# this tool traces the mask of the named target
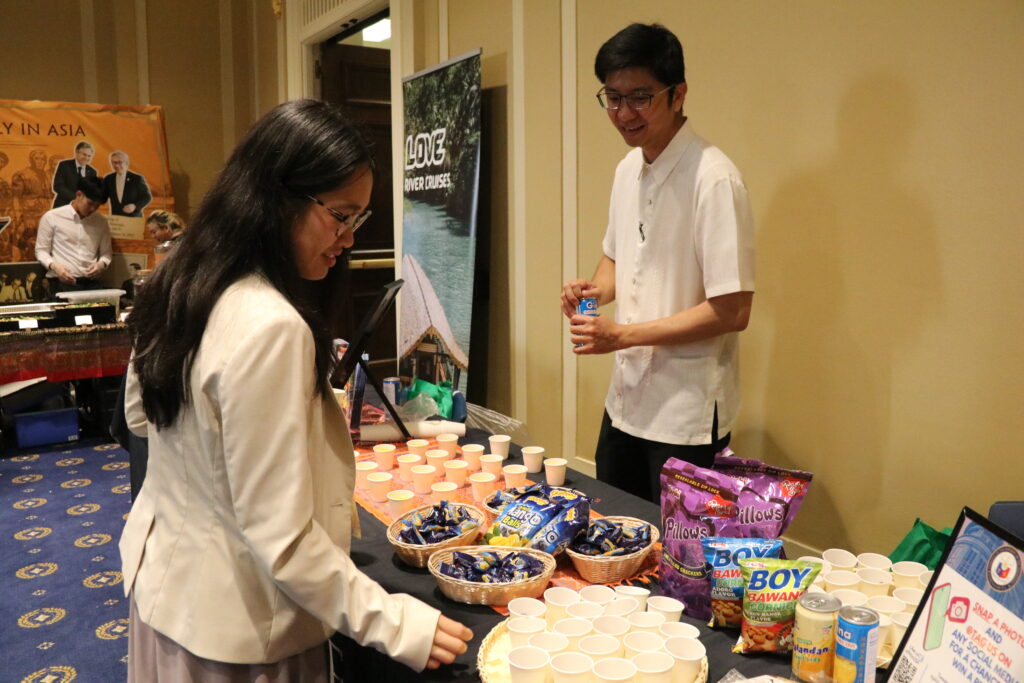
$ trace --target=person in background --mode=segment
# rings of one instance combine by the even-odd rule
[[[148,216],[145,227],[149,237],[158,243],[175,242],[181,237],[185,230],[185,223],[177,214],[164,210],[153,210]]]
[[[144,176],[129,170],[130,158],[125,152],[118,150],[109,154],[109,163],[113,172],[104,176],[103,180],[106,194],[110,203],[111,215],[141,217],[143,210],[152,200],[152,195]]]
[[[59,161],[52,177],[52,190],[54,194],[51,208],[57,208],[69,204],[76,196],[78,178],[97,178],[98,174],[95,168],[90,165],[95,152],[93,145],[86,141],[79,141],[74,148],[74,157]],[[46,162],[45,152],[43,152],[43,166]]]
[[[106,201],[102,182],[96,177],[81,177],[78,181],[75,197],[70,204],[46,212],[40,220],[35,249],[35,257],[47,271],[46,276],[53,292],[71,291],[102,288],[99,279],[111,262],[112,255],[110,230],[105,216],[97,213],[97,209]]]
[[[336,361],[325,316],[335,309],[332,269],[365,219],[373,182],[373,162],[367,142],[339,112],[322,101],[302,100],[278,105],[253,126],[234,150],[171,257],[155,270],[139,293],[128,321],[135,351],[126,378],[125,419],[132,432],[149,440],[148,470],[120,540],[125,592],[131,599],[128,680],[328,681],[326,639],[336,630],[419,671],[452,662],[473,635],[466,627],[406,594],[390,594],[356,567],[347,552],[358,521],[353,498],[354,456],[347,425],[328,381]]]
[[[595,456],[598,478],[651,501],[660,500],[660,471],[665,461],[673,456],[707,468],[727,443],[739,409],[738,332],[748,326],[754,287],[754,226],[747,193],[740,173],[724,153],[699,136],[683,111],[687,88],[682,47],[676,36],[663,26],[631,24],[600,47],[594,69],[603,86],[596,97],[631,150],[619,164],[615,172],[602,257],[591,280],[577,279],[563,285],[561,300],[578,354],[616,353],[615,363]],[[595,297],[601,306],[617,301],[615,317],[575,315],[580,297]]]

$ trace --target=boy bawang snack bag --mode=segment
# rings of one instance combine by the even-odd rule
[[[778,558],[782,548],[782,541],[775,539],[748,539],[717,537],[708,537],[701,540],[705,558],[710,568],[710,600],[713,617],[708,626],[740,627],[742,620],[742,607],[744,591],[744,583],[738,562],[742,559],[761,558]]]
[[[744,583],[743,616],[740,638],[732,651],[740,653],[765,651],[770,652],[790,652],[793,646],[792,633],[797,602],[820,571],[820,564],[796,560],[766,559],[744,559],[739,562]]]
[[[715,469],[707,469],[676,459],[669,459],[663,467],[661,475],[661,504],[664,535],[660,569],[663,592],[684,602],[687,615],[708,621],[711,617],[709,581],[710,568],[705,561],[700,539],[713,536],[741,538],[778,538],[789,526],[805,495],[812,477],[811,473],[769,466],[756,460],[736,458],[728,448],[715,457]]]
[[[579,531],[586,528],[589,522],[589,499],[579,491],[537,484],[521,491],[515,499],[504,506],[490,529],[484,536],[484,543],[503,545],[527,546],[553,554],[560,552],[569,544]]]

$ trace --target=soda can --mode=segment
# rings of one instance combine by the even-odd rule
[[[391,403],[393,405],[398,405],[398,400],[401,389],[401,379],[398,377],[388,377],[383,380],[382,384],[385,396]]]
[[[841,607],[840,599],[824,593],[804,593],[800,598],[796,608],[793,641],[792,671],[795,678],[810,683],[831,683],[832,677],[836,616]]]
[[[869,608],[848,605],[840,608],[837,618],[833,677],[834,683],[874,683],[879,642],[879,620],[878,613]]]
[[[597,298],[591,297],[584,297],[579,299],[576,312],[579,315],[596,316],[600,315],[597,310],[598,306],[598,302]],[[574,346],[578,347],[583,346],[583,344],[575,344]]]

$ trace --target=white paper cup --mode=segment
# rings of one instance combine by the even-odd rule
[[[545,651],[539,648],[529,646],[513,648],[508,655],[510,671],[510,680],[514,683],[546,683],[550,667],[550,655]]]
[[[395,457],[396,453],[396,446],[393,444],[378,444],[373,447],[374,456],[380,471],[384,472],[389,471],[394,468]]]
[[[631,660],[636,667],[637,673],[634,679],[637,683],[672,683],[673,679],[674,658],[664,651],[646,652],[634,656]]]
[[[892,576],[889,571],[876,568],[867,567],[856,570],[856,573],[860,580],[858,584],[858,590],[868,596],[881,595],[888,595],[892,584]]]
[[[439,448],[447,451],[451,457],[455,457],[457,453],[459,435],[448,433],[442,433],[435,437]]]
[[[506,489],[525,487],[527,479],[526,477],[527,471],[526,466],[517,464],[503,466],[502,470],[504,477]]]
[[[488,438],[490,449],[490,453],[493,454],[501,455],[503,459],[508,458],[509,446],[511,442],[511,437],[508,435],[493,435]]]
[[[414,492],[406,489],[398,489],[387,492],[387,496],[389,513],[392,519],[397,519],[411,510],[414,506]]]
[[[847,570],[833,570],[824,576],[824,580],[827,592],[833,592],[841,589],[856,590],[860,584],[860,579],[855,572]]]
[[[902,561],[893,564],[892,568],[894,588],[911,587],[919,587],[918,576],[929,569],[924,564],[912,561]]]
[[[461,487],[465,485],[468,472],[468,467],[466,462],[462,460],[446,460],[443,465],[445,474],[445,478],[447,482],[454,483],[457,487]]]
[[[570,605],[566,608],[566,612],[567,616],[572,617],[584,618],[592,621],[598,617],[603,616],[603,606],[595,603],[583,602]]]
[[[551,658],[551,668],[553,676],[553,683],[590,683],[592,667],[594,663],[592,658],[580,652],[562,652]]]
[[[932,578],[934,571],[930,570],[926,570],[918,576],[918,589],[926,590]]]
[[[614,682],[624,682],[633,681],[637,671],[635,666],[631,661],[620,658],[609,658],[595,662],[593,669],[593,674],[594,680],[601,683]]]
[[[425,459],[426,464],[432,465],[437,468],[439,472],[443,470],[444,463],[452,458],[451,454],[447,450],[441,449],[431,449],[426,452]]]
[[[833,570],[841,570],[839,569],[851,570],[855,569],[857,565],[857,556],[844,549],[832,548],[822,552],[822,558],[830,564]]]
[[[685,607],[683,603],[677,599],[662,595],[650,597],[647,602],[647,610],[662,613],[666,617],[666,621],[678,621],[683,613]]]
[[[890,627],[889,640],[891,651],[894,653],[902,641],[914,615],[905,612],[901,612],[891,616],[892,623]]]
[[[496,478],[494,474],[487,472],[475,472],[468,477],[471,485],[474,500],[479,503],[494,491]]]
[[[543,594],[544,600],[547,607],[546,617],[549,629],[553,627],[556,622],[569,616],[567,610],[571,606],[580,602],[580,597],[577,591],[564,587],[555,586],[546,589]]]
[[[659,632],[661,626],[667,623],[666,615],[661,612],[649,610],[645,612],[635,612],[629,615],[628,619],[631,632],[640,631]]]
[[[878,636],[877,640],[878,646],[878,658],[881,659],[883,655],[890,657],[892,653],[888,648],[892,621],[892,618],[886,614],[879,613],[878,632]]]
[[[646,602],[650,594],[650,590],[637,586],[621,585],[614,588],[617,595],[623,597],[629,597],[638,601],[638,611],[646,611]]]
[[[370,472],[377,471],[378,465],[375,461],[366,460],[355,463],[356,477],[355,487],[364,490],[368,488],[366,477]]]
[[[411,470],[413,477],[414,489],[417,494],[425,497],[431,493],[431,485],[437,481],[437,468],[432,465],[426,464],[412,466]]]
[[[436,482],[431,485],[431,500],[434,504],[438,504],[444,501],[452,502],[456,491],[458,489],[458,485],[450,481],[444,481],[440,482]]]
[[[689,683],[695,680],[706,655],[706,649],[700,641],[692,638],[680,637],[673,637],[665,640],[665,651],[674,658],[673,680]]]
[[[562,486],[565,482],[567,460],[563,458],[549,458],[544,461],[544,467],[546,479],[546,483],[551,486]]]
[[[424,439],[413,439],[406,442],[406,446],[410,454],[415,454],[423,457],[429,447],[430,442]]]
[[[912,614],[915,612],[918,605],[922,599],[925,592],[919,588],[902,587],[893,590],[892,596],[906,603],[903,611]]]
[[[620,638],[600,633],[596,633],[591,635],[586,636],[579,641],[579,651],[589,656],[596,662],[605,659],[615,657],[621,657],[624,651]]]
[[[551,630],[555,633],[559,633],[567,637],[569,642],[568,647],[568,651],[578,651],[579,641],[584,637],[591,634],[593,630],[593,624],[590,620],[579,618],[567,617],[556,622]]]
[[[387,499],[387,494],[391,489],[393,475],[388,472],[373,471],[367,475],[367,481],[371,498],[375,502],[385,502]]]
[[[540,473],[543,469],[543,465],[545,448],[537,446],[528,446],[522,448],[523,461],[529,473]]]
[[[658,633],[665,639],[672,637],[687,637],[697,639],[700,634],[698,627],[685,622],[663,622],[658,628]]]
[[[865,606],[872,609],[881,614],[885,614],[890,616],[903,611],[905,607],[905,603],[897,598],[890,596],[872,596],[867,601]]]
[[[639,603],[634,598],[622,597],[621,596],[604,605],[604,614],[611,615],[615,615],[627,617],[631,614],[639,610]]]
[[[504,458],[499,454],[487,454],[481,455],[479,459],[482,471],[492,474],[498,477],[502,475],[502,465]]]
[[[616,599],[615,591],[610,587],[598,584],[595,584],[584,587],[579,591],[580,599],[585,602],[592,602],[603,606],[611,602]]]
[[[510,600],[507,606],[510,615],[520,617],[532,617],[543,618],[547,609],[545,603],[537,599],[528,597],[520,597]]]
[[[406,482],[411,482],[413,478],[411,468],[415,465],[423,463],[423,457],[417,454],[407,453],[396,457],[399,475],[402,480]]]
[[[858,568],[869,568],[882,570],[887,572],[891,570],[892,562],[887,556],[876,553],[872,553],[868,552],[857,555],[857,562]]]
[[[622,639],[621,638],[630,631],[630,622],[625,618],[618,616],[610,616],[604,615],[593,620],[594,628],[596,632]]]
[[[529,641],[530,646],[540,648],[549,654],[549,656],[553,656],[568,649],[569,639],[563,634],[551,632],[542,632],[530,636]]]
[[[857,590],[845,589],[839,589],[829,593],[840,601],[843,606],[862,606],[866,604],[869,596]]]
[[[535,634],[543,632],[546,628],[546,623],[544,619],[536,617],[523,617],[511,616],[507,624],[512,648],[527,646],[530,637]]]
[[[477,444],[467,444],[462,447],[462,458],[467,464],[470,472],[480,471],[480,457],[485,451],[484,446]]]
[[[830,563],[826,561],[822,558],[817,556],[801,556],[796,560],[806,562],[815,563],[819,565],[819,569],[818,576],[831,570],[832,568]]]
[[[657,633],[649,631],[633,631],[627,634],[622,638],[625,653],[624,657],[629,660],[641,653],[663,651],[664,645],[664,639]]]

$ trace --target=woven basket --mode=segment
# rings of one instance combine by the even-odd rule
[[[440,549],[457,546],[466,546],[475,543],[479,535],[483,532],[486,521],[485,514],[475,506],[461,503],[448,503],[456,507],[464,508],[477,523],[477,527],[462,534],[437,543],[423,545],[405,543],[400,540],[399,534],[404,528],[404,520],[411,519],[414,514],[419,513],[423,515],[428,514],[433,506],[429,505],[423,506],[407,513],[390,524],[387,530],[387,537],[400,559],[408,565],[421,568],[426,567],[431,554]]]
[[[565,551],[571,559],[576,571],[590,584],[601,584],[616,583],[637,573],[644,563],[649,553],[659,541],[660,535],[658,528],[651,523],[651,541],[649,545],[633,554],[614,556],[591,556],[579,553],[567,547]],[[621,516],[606,516],[601,519],[631,527],[638,528],[649,524],[644,521],[636,518]]]
[[[497,503],[497,498],[501,491],[494,491],[483,500],[481,506],[486,516],[488,528],[490,527],[495,521],[503,506]]]
[[[507,546],[481,546],[449,547],[434,552],[430,557],[427,567],[436,580],[441,591],[452,600],[468,604],[495,605],[505,605],[516,597],[539,597],[547,587],[556,565],[555,557],[545,552],[529,548],[511,548]],[[456,579],[440,573],[441,562],[451,563],[455,550],[478,557],[482,553],[486,551],[494,552],[502,556],[514,551],[528,554],[542,562],[545,567],[540,575],[523,581],[504,583],[482,583]]]

